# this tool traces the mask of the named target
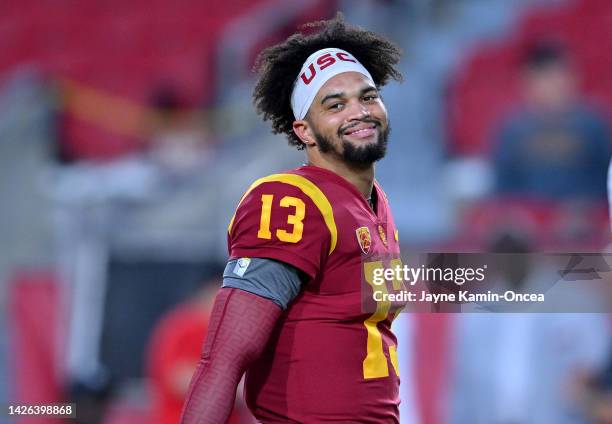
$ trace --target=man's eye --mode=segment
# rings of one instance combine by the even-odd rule
[[[374,95],[366,95],[368,96],[364,96],[363,100],[367,102],[372,101],[378,98],[378,96]]]
[[[343,105],[342,103],[335,103],[331,105],[330,105],[329,109],[334,110],[342,109]]]

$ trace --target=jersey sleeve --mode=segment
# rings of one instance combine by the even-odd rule
[[[312,278],[316,276],[328,256],[335,246],[336,237],[331,206],[324,194],[310,181],[296,175],[288,174],[284,178],[272,176],[256,181],[242,198],[228,229],[228,246],[230,259],[245,257],[252,258],[269,258],[289,264],[302,271]]]

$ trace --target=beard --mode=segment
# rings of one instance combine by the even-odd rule
[[[328,154],[332,154],[346,162],[358,166],[368,166],[381,159],[385,156],[391,126],[387,125],[385,129],[380,132],[376,143],[367,143],[362,146],[356,145],[344,139],[343,133],[347,128],[342,128],[338,130],[338,137],[342,142],[342,149],[340,152],[330,139],[330,137],[325,137],[313,128],[313,132],[317,142],[317,145],[321,153]],[[363,120],[364,123],[375,123],[378,129],[382,128],[380,122],[372,120]]]

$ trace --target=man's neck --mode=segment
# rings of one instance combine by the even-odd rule
[[[315,158],[309,158],[309,164],[323,168],[333,172],[339,175],[355,186],[362,194],[368,200],[371,196],[374,178],[374,163],[363,167],[351,165],[344,162],[327,160],[325,157],[320,156]]]

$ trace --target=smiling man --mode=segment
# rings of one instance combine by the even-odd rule
[[[246,371],[245,398],[252,413],[261,423],[399,423],[399,381],[396,341],[390,326],[399,306],[383,301],[364,309],[363,279],[370,283],[373,269],[382,266],[381,258],[399,258],[399,241],[385,194],[374,178],[374,163],[384,156],[389,132],[388,115],[378,89],[390,79],[402,79],[396,68],[401,53],[392,43],[377,34],[348,26],[339,15],[333,20],[309,24],[310,35],[295,34],[284,42],[263,51],[258,59],[259,80],[254,92],[255,105],[265,120],[271,120],[274,132],[286,134],[290,145],[306,151],[308,165],[280,174],[273,174],[255,181],[243,196],[228,229],[229,260],[224,273],[224,281],[216,299],[201,359],[191,384],[182,419],[184,424],[225,422],[231,411],[238,383]]]

